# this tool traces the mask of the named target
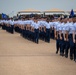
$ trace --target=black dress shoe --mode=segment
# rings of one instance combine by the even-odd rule
[[[73,60],[76,62],[76,59]]]
[[[71,60],[73,60],[73,57],[70,57]]]
[[[37,39],[36,41],[37,45],[39,43]]]
[[[58,54],[58,51],[56,51],[56,54]]]
[[[68,58],[68,55],[65,55],[66,58]]]
[[[75,61],[76,63],[76,58]]]

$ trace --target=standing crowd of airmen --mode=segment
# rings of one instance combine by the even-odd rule
[[[7,20],[0,20],[0,27],[2,27],[2,29],[7,31],[8,32],[12,33],[13,35],[14,31],[20,33],[20,35],[24,38],[34,42],[38,44],[39,43],[39,39],[40,39],[46,42],[50,43],[50,38],[53,39],[57,40],[56,41],[56,53],[57,55],[59,50],[60,52],[60,56],[65,56],[67,59],[69,54],[71,60],[75,59],[74,60],[76,63],[76,17],[71,17],[71,15],[68,19],[67,17],[61,18],[62,17],[57,18],[53,18],[51,19],[47,17],[30,17],[22,18],[14,20],[12,18]]]

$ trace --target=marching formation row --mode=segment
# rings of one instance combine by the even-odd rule
[[[33,41],[37,43],[39,42],[39,39],[41,39],[49,43],[50,41],[50,34],[52,39],[53,37],[54,39],[54,30],[55,29],[51,30],[52,33],[50,33],[50,28],[52,27],[51,22],[50,23],[47,19],[47,22],[45,17],[44,19],[43,17],[38,19],[33,17],[31,18],[27,19],[29,18],[23,19],[24,18],[17,20],[13,21],[12,19],[8,20],[1,20],[0,23],[2,27],[2,29],[6,29],[6,31],[13,33],[14,33],[14,29],[16,32],[22,33],[21,34],[23,37]]]
[[[76,63],[76,19],[75,17],[71,18],[73,17],[65,18],[58,18],[50,19],[46,17],[36,18],[38,17],[31,17],[33,18],[29,18],[23,19],[24,18],[17,20],[13,21],[13,19],[7,20],[0,20],[0,27],[1,25],[3,30],[4,29],[9,32],[14,33],[14,29],[17,33],[18,31],[21,35],[23,37],[34,42],[38,43],[39,41],[39,39],[41,39],[47,42],[50,42],[50,38],[55,39],[56,39],[56,47],[57,51],[56,52],[57,54],[60,49],[60,54],[61,56],[65,56],[67,59],[68,55],[68,54],[70,50],[70,59],[73,60],[73,58]]]

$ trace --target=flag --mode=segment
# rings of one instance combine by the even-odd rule
[[[7,15],[3,13],[2,14],[2,18],[6,19],[7,17]]]
[[[73,8],[70,13],[70,16],[73,17],[74,15],[74,13]]]

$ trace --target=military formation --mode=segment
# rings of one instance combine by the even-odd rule
[[[13,18],[5,20],[3,19],[4,20],[0,20],[0,28],[1,26],[3,30],[7,30],[5,31],[12,33],[13,35],[15,31],[16,32],[20,33],[21,36],[26,39],[34,42],[38,44],[39,43],[39,39],[44,41],[50,43],[50,39],[52,39],[56,40],[56,53],[57,55],[59,51],[60,55],[61,56],[65,56],[67,59],[69,55],[70,59],[75,61],[76,63],[76,19],[75,15],[74,17],[69,16],[67,19],[67,17],[61,18],[63,17],[48,18],[50,17],[42,17],[32,16],[34,17],[30,17],[20,18],[15,20],[11,19]]]
[[[64,18],[56,19],[59,20],[55,22],[55,28],[54,26],[55,31],[56,45],[56,50],[57,48],[56,55],[60,49],[60,56],[66,56],[64,57],[68,58],[68,55],[70,55],[70,59],[73,60],[73,58],[76,63],[76,18],[74,17],[69,16],[71,17],[67,18],[66,17]],[[70,54],[68,54],[69,52]]]

